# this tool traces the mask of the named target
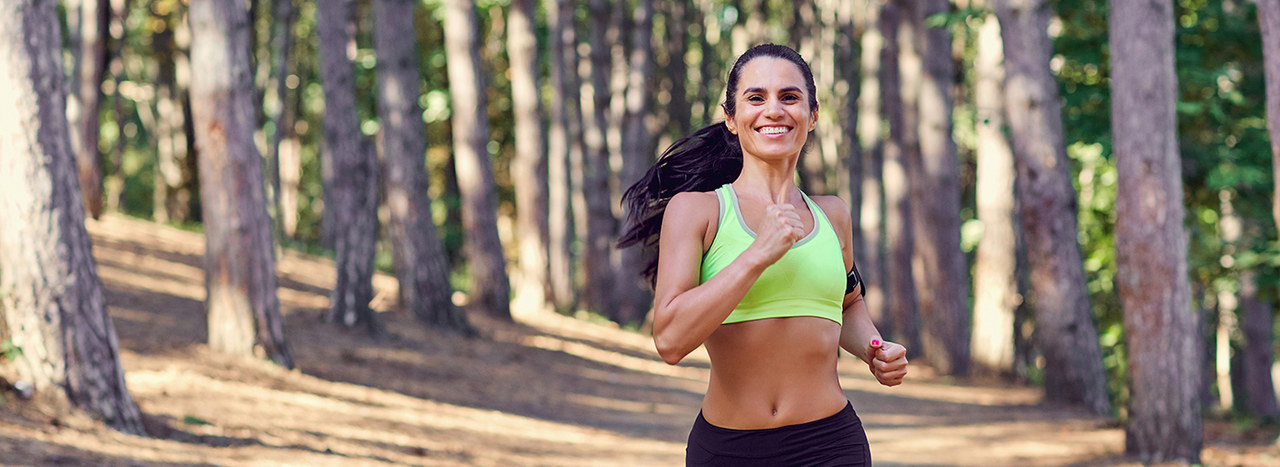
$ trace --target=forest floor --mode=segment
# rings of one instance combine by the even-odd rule
[[[390,336],[379,341],[322,320],[334,274],[331,262],[286,251],[278,262],[280,299],[298,369],[288,371],[264,362],[235,359],[212,353],[206,346],[201,235],[115,215],[88,223],[130,390],[141,409],[150,437],[123,435],[81,415],[60,415],[6,392],[0,412],[0,464],[5,465],[625,465],[682,465],[684,439],[698,409],[708,372],[706,356],[700,351],[673,368],[658,359],[647,336],[608,325],[541,312],[524,312],[512,323],[469,315],[482,334],[470,340],[427,329],[402,312],[390,311],[396,282],[383,274],[377,277],[375,304]],[[877,465],[1137,465],[1123,456],[1124,430],[1114,421],[1043,403],[1040,389],[996,382],[946,379],[917,364],[904,385],[886,389],[869,377],[862,363],[845,355],[840,364],[841,381],[865,424]],[[1239,429],[1226,422],[1206,422],[1205,465],[1280,465],[1275,432]]]

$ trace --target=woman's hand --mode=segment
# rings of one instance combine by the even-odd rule
[[[901,383],[907,372],[906,347],[896,343],[874,339],[868,349],[869,360],[868,364],[871,372],[882,385],[889,386],[895,386]]]
[[[805,236],[803,224],[795,207],[789,204],[774,204],[767,207],[765,216],[758,226],[759,232],[751,247],[757,251],[759,259],[763,265],[771,265],[777,261],[798,241]]]

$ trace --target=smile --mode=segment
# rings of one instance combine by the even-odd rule
[[[759,127],[756,131],[764,135],[769,136],[775,136],[785,134],[789,132],[792,128],[785,126],[767,126],[763,127]]]

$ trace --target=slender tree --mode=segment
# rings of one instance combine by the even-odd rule
[[[1049,67],[1053,46],[1046,32],[1052,11],[1044,0],[993,0],[1000,25],[1005,59],[1004,100],[1011,132],[1017,172],[1015,186],[1026,250],[1039,347],[1045,359],[1046,399],[1083,405],[1100,414],[1111,413],[1100,346],[1093,322],[1078,238],[1076,194],[1070,180],[1070,164],[1066,156],[1057,83]]]
[[[508,12],[507,29],[516,140],[516,154],[511,165],[511,178],[516,192],[517,224],[516,234],[519,242],[519,281],[515,295],[518,309],[540,309],[546,302],[548,266],[547,183],[548,166],[542,120],[542,107],[540,102],[538,73],[539,67],[537,38],[535,32],[535,0],[514,0]]]
[[[908,135],[913,133],[906,117],[908,106],[901,91],[906,85],[902,63],[903,36],[910,37],[910,28],[904,28],[903,14],[898,1],[886,2],[881,8],[879,19],[885,40],[881,53],[881,94],[883,113],[889,126],[889,136],[884,145],[883,156],[883,185],[885,204],[885,232],[886,252],[884,267],[887,272],[887,300],[897,341],[907,345],[910,358],[918,357],[921,353],[917,294],[913,276],[913,243],[909,172],[907,151],[912,147]]]
[[[1001,92],[1004,83],[1003,52],[999,22],[993,14],[987,14],[978,32],[974,90],[974,102],[977,107],[976,132],[978,138],[976,188],[977,215],[983,226],[983,235],[977,249],[974,267],[974,308],[971,345],[974,363],[988,372],[1012,374],[1015,353],[1014,338],[1015,311],[1020,301],[1017,277],[1017,255],[1019,239],[1014,184],[1016,171],[1010,144],[1004,133],[1004,101]]]
[[[1280,0],[1256,0],[1261,31],[1264,60],[1267,118],[1273,165],[1273,179],[1275,186],[1275,193],[1273,197],[1273,216],[1278,228],[1280,228]]]
[[[295,39],[293,32],[293,26],[297,16],[297,11],[293,4],[293,0],[273,0],[275,11],[274,29],[272,45],[275,60],[274,67],[275,88],[273,103],[274,110],[271,118],[274,130],[268,149],[267,164],[271,189],[271,205],[274,211],[275,231],[278,236],[292,235],[292,228],[285,228],[293,223],[293,212],[285,210],[285,197],[282,191],[282,146],[285,140],[292,137],[296,109],[292,104],[296,101],[290,98],[288,82],[293,73],[291,65]]]
[[[332,232],[336,254],[337,277],[326,319],[349,327],[362,326],[372,335],[381,335],[384,331],[369,304],[373,297],[372,278],[377,236],[377,162],[372,148],[361,132],[356,106],[354,65],[348,51],[354,49],[355,31],[355,3],[351,0],[320,0],[317,4],[317,27],[320,39],[321,79],[325,103],[322,164],[330,166],[333,173],[324,186],[331,204],[325,204],[325,217],[332,217],[333,225],[341,226]]]
[[[284,334],[284,323],[276,293],[275,259],[261,168],[261,158],[253,141],[254,114],[248,36],[248,15],[243,4],[232,0],[199,0],[191,3],[189,16],[192,32],[191,95],[193,119],[197,141],[201,149],[200,178],[206,245],[204,263],[206,284],[209,345],[216,351],[237,356],[263,356],[287,368],[294,367],[293,357]]]
[[[952,132],[953,84],[952,47],[951,34],[946,27],[926,27],[925,18],[948,11],[948,0],[926,0],[915,5],[913,21],[918,29],[922,69],[918,99],[919,164],[912,163],[919,176],[912,179],[915,204],[913,211],[916,258],[920,267],[916,274],[929,286],[919,286],[923,346],[929,361],[945,374],[964,374],[968,372],[970,353],[968,268],[960,243],[960,204],[959,163]]]
[[[463,222],[466,233],[466,247],[471,276],[471,301],[495,318],[510,319],[510,289],[501,242],[497,230],[497,204],[494,174],[487,147],[490,139],[486,110],[485,86],[481,67],[477,20],[474,0],[447,0],[445,4],[444,25],[452,119],[454,163],[463,205]]]
[[[1240,328],[1244,337],[1244,347],[1239,360],[1241,402],[1246,413],[1264,420],[1275,421],[1280,417],[1280,403],[1278,403],[1271,370],[1275,361],[1274,338],[1274,317],[1272,313],[1272,301],[1260,296],[1256,270],[1242,271],[1240,278],[1239,303]]]
[[[102,96],[101,85],[106,73],[108,54],[107,43],[111,37],[108,27],[111,15],[110,0],[83,0],[80,4],[79,29],[79,57],[77,82],[79,87],[74,90],[74,100],[77,104],[70,113],[73,119],[73,146],[76,159],[78,177],[85,208],[92,218],[98,218],[102,211],[103,192],[99,145],[100,108]]]
[[[186,190],[187,179],[195,175],[184,170],[191,155],[186,136],[185,89],[178,81],[178,70],[190,69],[184,52],[178,48],[177,36],[189,35],[185,22],[180,19],[185,10],[175,7],[158,16],[163,29],[153,32],[152,39],[157,69],[155,136],[157,144],[154,193],[153,218],[159,222],[184,221],[192,218],[190,207],[192,193]]]
[[[386,202],[389,213],[388,236],[393,248],[394,266],[399,285],[399,303],[418,319],[436,328],[462,334],[470,334],[474,332],[462,310],[453,304],[448,261],[438,238],[432,216],[424,158],[426,145],[419,101],[419,70],[415,48],[417,35],[414,24],[415,0],[379,0],[374,3],[374,43],[378,58],[378,98],[383,158],[385,165]]]
[[[865,301],[869,312],[878,329],[886,336],[896,336],[888,306],[888,281],[885,227],[885,196],[883,180],[885,139],[882,134],[882,111],[881,77],[885,76],[881,61],[885,46],[885,36],[882,30],[880,10],[885,0],[867,0],[865,8],[866,27],[860,39],[862,80],[857,101],[859,118],[857,123],[858,139],[862,145],[863,165],[864,169],[861,202],[860,231],[865,247],[864,253],[857,258],[866,289]]]
[[[626,110],[623,130],[621,186],[628,187],[637,181],[654,161],[653,140],[654,136],[647,122],[651,112],[651,87],[649,83],[653,69],[652,23],[654,11],[653,0],[639,0],[634,10],[632,44],[629,60],[625,100]],[[633,323],[643,321],[654,300],[641,276],[644,261],[642,248],[628,248],[621,251],[621,264],[617,284],[619,295],[615,320],[622,323]]]
[[[1126,430],[1126,451],[1147,463],[1175,461],[1199,463],[1203,437],[1198,389],[1200,365],[1198,319],[1192,311],[1187,273],[1187,237],[1183,228],[1184,208],[1175,105],[1178,93],[1174,62],[1174,5],[1164,2],[1140,2],[1111,0],[1109,29],[1112,75],[1112,124],[1117,172],[1116,229],[1117,289],[1124,311],[1131,378],[1129,420]]]
[[[549,47],[551,62],[548,70],[553,91],[548,103],[550,122],[548,136],[548,193],[548,287],[554,308],[562,313],[570,311],[577,299],[573,279],[573,258],[571,246],[575,230],[572,200],[573,187],[571,183],[570,164],[575,152],[580,153],[580,122],[578,101],[577,60],[573,3],[569,0],[550,0],[547,5]]]
[[[4,376],[11,381],[27,381],[40,396],[59,406],[83,410],[119,431],[145,435],[138,407],[126,386],[114,327],[108,314],[87,231],[66,113],[60,34],[54,2],[24,0],[0,2],[0,54],[8,60],[0,73],[0,103],[6,110],[0,118],[0,192],[0,268],[0,338],[21,349]]]
[[[615,219],[610,204],[608,135],[611,94],[609,85],[611,64],[608,35],[611,21],[611,10],[609,2],[602,0],[592,0],[589,5],[590,19],[590,56],[580,62],[580,73],[584,78],[582,89],[583,140],[586,144],[580,171],[582,180],[574,195],[582,201],[575,203],[583,208],[576,211],[584,248],[582,265],[587,308],[603,313],[614,305],[615,276],[610,257],[614,237]]]

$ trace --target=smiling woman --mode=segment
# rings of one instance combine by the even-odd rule
[[[794,49],[769,43],[751,48],[737,60],[730,72],[723,106],[725,121],[704,128],[676,142],[626,194],[630,224],[619,245],[641,245],[656,252],[644,272],[654,287],[654,343],[663,360],[673,365],[704,344],[712,362],[707,393],[689,436],[686,457],[687,465],[870,465],[870,450],[861,422],[842,390],[836,370],[840,347],[865,361],[881,385],[896,386],[906,374],[905,347],[882,340],[863,303],[861,278],[855,267],[851,248],[852,228],[848,205],[835,196],[807,196],[794,183],[796,168],[818,110],[814,80],[808,65]]]

